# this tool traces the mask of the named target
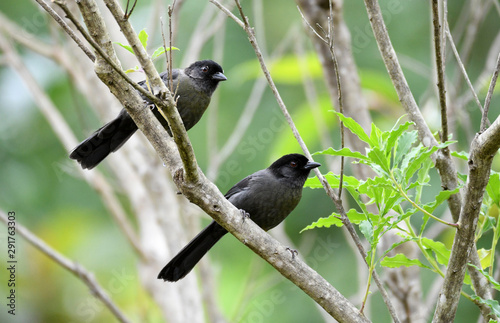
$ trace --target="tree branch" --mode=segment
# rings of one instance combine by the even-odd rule
[[[490,84],[484,104],[484,108],[482,116],[480,129],[481,132],[485,131],[486,128],[488,124],[488,113],[491,100],[498,76],[500,68],[500,52],[497,59],[497,61],[496,66],[492,76]]]
[[[206,179],[202,172],[198,172],[198,181],[186,180],[182,172],[187,163],[197,163],[193,160],[188,160],[186,164],[180,157],[177,148],[161,126],[159,122],[148,109],[143,109],[143,103],[141,99],[120,76],[108,67],[107,74],[102,72],[106,67],[106,61],[98,59],[96,68],[111,91],[122,103],[158,153],[169,169],[179,190],[193,203],[198,205],[208,214],[239,239],[271,264],[286,277],[302,289],[324,308],[329,313],[340,321],[350,321],[367,322],[366,318],[334,288],[325,280],[299,259],[290,260],[290,253],[281,245],[251,221],[247,220],[243,223],[240,212],[228,201],[224,197],[214,185]],[[135,42],[137,37],[127,22],[122,21],[121,9],[117,8],[117,4],[109,0],[105,1],[119,23],[129,42],[140,58],[141,65],[150,59],[138,48],[140,44]],[[106,43],[107,35],[97,28],[102,27],[98,22],[91,20],[95,18],[91,10],[96,4],[86,0],[80,3],[80,7],[90,33],[98,37],[105,37],[97,39],[97,43]],[[173,119],[169,121],[174,133],[177,127],[182,127],[181,121]],[[160,79],[154,80],[155,75],[147,75],[154,88],[164,84],[156,84]],[[179,151],[191,149],[188,141],[183,145],[179,145]],[[191,154],[184,152],[184,156],[190,158]],[[173,122],[179,123],[174,126]]]
[[[379,49],[392,82],[398,95],[400,101],[410,119],[414,122],[417,129],[420,142],[427,147],[431,147],[438,144],[428,127],[420,111],[412,94],[400,65],[395,51],[393,47],[385,25],[380,7],[377,0],[364,0],[368,15]],[[458,187],[456,167],[451,158],[448,150],[438,150],[432,157],[439,172],[441,179],[443,190],[452,190]],[[448,198],[448,203],[454,222],[458,221],[461,207],[461,198],[460,193],[456,193]]]
[[[437,84],[438,88],[440,105],[441,109],[441,141],[445,143],[448,139],[448,125],[447,116],[446,95],[445,80],[444,76],[445,70],[445,66],[443,62],[443,53],[441,45],[442,40],[441,37],[441,27],[439,17],[438,0],[432,0],[432,11],[433,23],[435,55],[436,62],[437,78]]]
[[[93,274],[77,263],[70,260],[55,250],[22,225],[16,222],[14,231],[24,238],[37,249],[65,269],[70,272],[83,282],[89,289],[91,293],[105,305],[108,309],[120,322],[127,323],[131,322],[112,300],[103,288],[98,283]],[[2,210],[0,210],[0,219],[6,226],[9,221],[6,213]]]
[[[465,189],[465,197],[462,211],[460,217],[460,227],[455,236],[447,271],[434,316],[433,322],[450,322],[454,321],[467,264],[472,247],[475,242],[474,239],[478,216],[479,216],[485,188],[488,183],[493,158],[500,147],[500,116],[486,131],[476,136],[471,145],[469,164],[469,174]]]
[[[16,54],[14,49],[7,39],[0,35],[0,46],[9,64],[18,74],[32,94],[40,110],[54,130],[56,134],[66,149],[69,150],[76,145],[77,141],[72,131],[50,99],[42,90],[34,78],[29,72],[19,56]],[[134,250],[141,258],[145,259],[146,257],[138,243],[138,238],[121,205],[110,186],[99,172],[95,172],[92,174],[85,173],[80,171],[94,187],[102,197],[106,206],[117,224],[123,232],[128,241]]]

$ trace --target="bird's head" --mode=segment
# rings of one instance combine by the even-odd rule
[[[217,85],[221,81],[227,80],[226,76],[223,74],[223,70],[221,66],[217,63],[211,60],[200,60],[202,61],[197,61],[185,69],[185,73],[192,78],[207,81],[212,84]]]
[[[275,175],[279,177],[283,177],[292,179],[296,179],[296,182],[303,185],[309,174],[311,170],[317,167],[321,166],[321,164],[314,162],[309,161],[306,157],[300,154],[289,154],[283,156],[274,162],[269,168]]]

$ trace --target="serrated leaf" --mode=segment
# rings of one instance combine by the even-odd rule
[[[123,44],[119,42],[113,42],[116,44],[120,46],[133,54],[134,54],[134,52],[131,46]]]
[[[436,258],[437,261],[442,265],[448,265],[449,260],[451,251],[448,249],[446,247],[443,243],[427,238],[422,238],[421,241],[424,247],[430,250],[435,254]]]
[[[486,305],[491,308],[492,311],[497,317],[500,316],[500,306],[497,300],[485,300],[478,296],[473,296],[473,299],[481,303]],[[494,322],[496,322],[497,321],[492,321]],[[490,320],[491,323],[492,320]]]
[[[467,161],[469,160],[469,155],[468,153],[464,151],[460,152],[452,151],[451,154],[451,156]]]
[[[397,268],[403,266],[407,267],[414,266],[418,266],[423,268],[432,269],[425,265],[417,259],[410,259],[403,254],[400,253],[392,257],[387,257],[387,256],[382,260],[380,264],[385,267],[392,268]]]
[[[398,165],[403,158],[410,150],[413,145],[417,139],[417,131],[412,131],[410,132],[405,132],[401,134],[398,132],[394,132],[394,134],[398,134],[398,137],[393,139],[397,141],[397,145],[395,153],[394,162],[394,167]],[[392,134],[390,138],[392,141]],[[410,123],[407,123],[409,127]],[[394,143],[390,144],[394,146]]]
[[[500,173],[492,172],[490,175],[489,181],[486,187],[486,191],[489,196],[492,200],[494,204],[499,205],[500,205]]]
[[[173,47],[166,48],[163,46],[161,46],[156,49],[152,55],[152,60],[154,60],[166,52],[172,50],[179,50],[178,48],[171,46]]]
[[[374,146],[382,148],[380,144],[381,143],[383,143],[383,139],[382,138],[383,134],[381,130],[373,123],[371,124],[370,139],[373,144],[374,142]]]
[[[480,272],[483,274],[496,290],[500,291],[500,283],[498,282],[485,271],[486,270],[481,269],[474,265],[470,263],[467,265],[475,268]]]
[[[366,160],[369,160],[369,158],[359,152],[353,151],[352,151],[348,148],[344,148],[340,150],[336,150],[332,148],[328,148],[328,149],[318,152],[317,152],[312,155],[325,155],[340,156],[349,157]]]
[[[371,162],[376,164],[377,165],[384,171],[385,175],[388,175],[390,171],[389,164],[389,162],[384,152],[378,148],[376,147],[369,151],[367,155],[371,160]]]
[[[334,188],[338,188],[339,184],[339,176],[332,172],[323,175],[327,181],[330,186]],[[324,187],[320,181],[317,177],[311,177],[306,180],[304,187],[308,187],[314,189]],[[352,176],[348,176],[344,175],[343,179],[343,183],[344,187],[351,186],[357,188],[359,185],[359,180]]]
[[[346,127],[361,140],[367,143],[371,146],[375,146],[377,144],[372,142],[371,142],[370,138],[366,133],[362,127],[353,119],[348,117],[346,117],[342,114],[332,110],[333,113],[337,115],[342,122],[343,122],[345,127]]]
[[[419,170],[424,162],[429,159],[432,154],[439,149],[438,148],[437,146],[433,146],[433,147],[429,149],[423,148],[425,147],[420,148],[420,150],[417,154],[416,158],[409,162],[408,166],[405,170],[406,175],[405,178],[407,184],[411,178],[417,170]]]
[[[125,73],[128,73],[126,74],[139,71],[139,66],[135,66],[134,68],[130,68],[125,71]]]
[[[143,29],[139,32],[138,37],[142,45],[145,49],[147,48],[147,44],[148,38],[149,37],[145,29]]]
[[[489,250],[487,250],[483,248],[477,250],[480,261],[481,267],[484,268],[488,268],[491,264],[491,249]]]
[[[450,196],[459,192],[460,188],[456,188],[456,189],[449,191],[451,190],[442,191],[438,194],[433,202],[423,205],[422,208],[428,212],[431,213],[441,204],[449,198]]]
[[[323,227],[328,228],[333,225],[340,227],[342,226],[342,223],[340,219],[339,220],[340,215],[336,213],[331,213],[333,214],[326,218],[319,218],[318,221],[314,222],[303,229],[299,232],[302,233],[303,231],[310,230],[316,228],[321,228]]]
[[[360,230],[367,240],[372,246],[373,243],[373,227],[371,223],[367,220],[365,220],[360,222],[359,227]]]

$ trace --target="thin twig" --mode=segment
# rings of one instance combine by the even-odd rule
[[[439,19],[439,15],[438,0],[432,0],[432,16],[433,24],[435,53],[437,76],[437,84],[438,88],[440,105],[441,117],[441,141],[445,143],[448,139],[448,128],[447,113],[446,96],[445,77],[444,79],[445,67],[443,61],[443,54],[441,44],[441,27]]]
[[[158,95],[160,99],[156,99],[153,101],[158,108],[165,113],[168,123],[173,135],[174,140],[179,149],[180,156],[184,166],[185,173],[183,177],[190,183],[195,183],[199,180],[198,165],[184,125],[176,107],[176,103],[172,95],[160,77],[144,47],[142,45],[138,37],[129,21],[122,19],[123,15],[123,11],[116,0],[105,0],[104,2],[120,27],[129,44],[132,48],[153,89],[158,90]]]
[[[229,17],[235,21],[241,28],[245,29],[245,26],[243,22],[228,9],[217,1],[218,0],[208,0],[216,6]]]
[[[308,149],[298,131],[281,97],[266,65],[256,39],[254,31],[249,24],[247,18],[244,13],[239,1],[235,0],[235,2],[242,18],[242,27],[246,31],[247,35],[259,61],[261,68],[267,80],[280,108],[286,119],[297,141],[301,147],[305,155],[312,160],[312,157]],[[358,236],[354,228],[348,219],[341,201],[330,186],[326,179],[319,170],[315,169],[315,173],[322,184],[328,195],[334,202],[339,212],[346,220],[345,225],[355,241],[366,262],[366,253]],[[382,296],[388,307],[395,322],[399,322],[394,308],[375,270],[372,275],[380,290]],[[220,8],[225,12],[229,12],[226,8],[224,11],[222,4],[216,4]],[[235,17],[235,20],[240,26],[239,19]],[[215,5],[216,0],[209,0],[214,3]],[[233,15],[227,15],[232,18]]]
[[[50,99],[42,90],[36,81],[23,63],[20,57],[15,52],[13,47],[4,37],[0,36],[0,47],[10,65],[18,74],[32,94],[37,105],[66,149],[70,150],[75,145],[77,141],[71,129]],[[99,172],[87,173],[80,169],[80,171],[101,195],[106,206],[109,210],[115,221],[123,232],[128,241],[134,250],[141,258],[146,259],[146,257],[139,245],[139,240],[131,224],[127,218],[126,213],[116,196],[114,195],[113,190],[109,184]]]
[[[75,42],[89,58],[90,60],[94,62],[96,58],[94,54],[91,51],[81,40],[58,14],[46,3],[42,0],[35,0],[43,9],[49,13],[52,17],[63,29]]]
[[[37,249],[65,269],[70,272],[83,282],[88,287],[92,294],[104,304],[108,309],[120,322],[127,323],[131,322],[112,300],[104,289],[99,284],[92,273],[79,264],[70,260],[51,247],[22,225],[15,221],[15,232],[17,233]],[[7,226],[9,221],[6,213],[2,210],[0,210],[0,220]]]
[[[484,108],[481,121],[480,131],[483,132],[487,127],[489,122],[488,119],[488,113],[491,100],[498,76],[500,68],[500,52],[497,59],[497,63],[492,77],[484,104]]]
[[[483,107],[479,99],[469,78],[466,70],[463,64],[457,49],[454,42],[453,38],[449,29],[449,26],[447,22],[444,22],[446,31],[445,31],[456,59],[464,78],[481,112],[484,113]]]
[[[161,100],[160,100],[155,96],[128,77],[128,76],[104,51],[94,40],[87,32],[77,19],[72,13],[63,1],[57,0],[55,2],[65,13],[70,20],[84,37],[92,46],[107,63],[124,79],[145,97],[152,102],[156,104],[161,104]]]

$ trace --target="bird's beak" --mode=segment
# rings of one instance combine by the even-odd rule
[[[321,164],[316,162],[311,162],[309,161],[304,167],[304,169],[309,170],[316,168],[320,166],[321,166]]]
[[[224,81],[228,79],[227,78],[223,73],[219,72],[216,73],[212,75],[212,79],[220,81]]]

